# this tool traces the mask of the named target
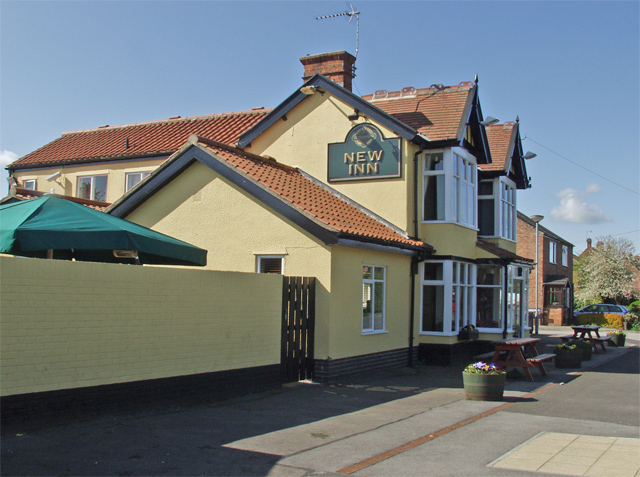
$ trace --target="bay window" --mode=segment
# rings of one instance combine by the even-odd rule
[[[475,158],[461,148],[455,148],[442,151],[428,152],[423,156],[423,207],[422,218],[423,222],[433,222],[437,221],[458,223],[473,228],[477,227],[477,168]]]
[[[504,238],[515,242],[517,238],[517,221],[516,188],[514,183],[510,179],[503,177],[493,179],[480,181],[478,194],[479,234],[481,236]]]
[[[447,261],[432,261],[424,262],[422,266],[421,283],[421,332],[427,334],[441,334],[450,335],[457,334],[460,328],[473,323],[473,317],[475,312],[476,266],[470,263],[446,260]]]
[[[481,328],[503,329],[503,324],[502,317],[503,313],[502,308],[503,284],[503,267],[495,265],[479,265],[477,273],[477,314],[476,327]]]

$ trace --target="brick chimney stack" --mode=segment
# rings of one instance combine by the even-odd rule
[[[342,86],[349,91],[352,91],[352,81],[355,76],[355,64],[356,58],[352,55],[345,51],[337,51],[335,52],[323,53],[315,55],[310,55],[300,58],[300,60],[304,67],[304,74],[303,79],[305,82],[317,73],[321,74]]]
[[[587,249],[593,248],[592,247],[592,240],[593,239],[589,238],[587,240]]]

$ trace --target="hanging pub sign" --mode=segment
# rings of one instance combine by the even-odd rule
[[[338,181],[391,178],[401,176],[401,138],[384,139],[379,129],[370,124],[360,124],[351,129],[346,138],[345,142],[329,144],[328,149],[328,181]]]

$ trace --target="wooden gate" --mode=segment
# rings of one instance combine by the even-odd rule
[[[281,357],[281,374],[283,383],[294,382],[313,379],[314,361],[315,296],[315,278],[301,277],[285,277],[283,279]]]

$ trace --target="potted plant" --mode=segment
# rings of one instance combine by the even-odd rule
[[[626,336],[625,333],[619,330],[615,330],[608,333],[608,334],[611,338],[609,342],[613,346],[620,347],[624,347],[625,343]]]
[[[593,347],[590,341],[582,339],[573,339],[568,342],[569,345],[576,345],[580,349],[582,354],[581,359],[582,361],[586,361],[591,360],[593,349]]]
[[[474,325],[468,325],[462,328],[461,328],[458,334],[458,340],[475,340],[479,338],[479,332]]]
[[[486,401],[502,401],[506,377],[506,373],[502,367],[494,363],[477,362],[466,367],[463,372],[463,380],[465,392],[465,399],[469,400]]]
[[[582,351],[576,344],[560,344],[555,346],[555,364],[556,368],[580,368],[582,359]]]

